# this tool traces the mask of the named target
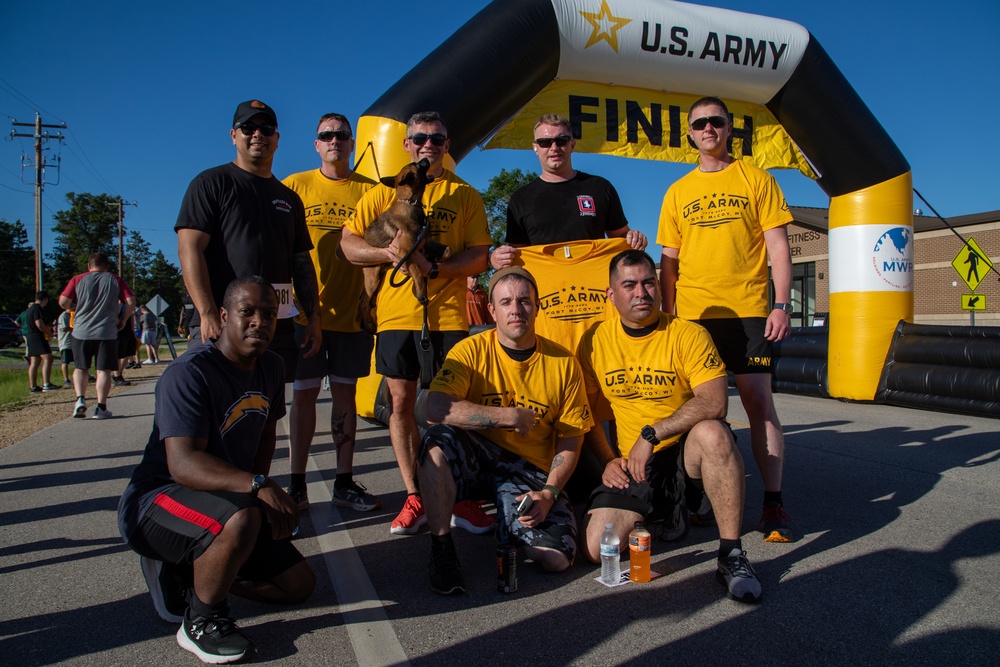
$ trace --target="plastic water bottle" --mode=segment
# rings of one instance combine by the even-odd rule
[[[630,578],[633,583],[648,583],[651,579],[650,563],[651,553],[651,534],[645,527],[643,522],[637,521],[629,536],[630,558]]]
[[[618,584],[620,577],[620,539],[612,523],[608,523],[602,535],[600,548],[602,565],[601,568],[601,580],[607,584]]]

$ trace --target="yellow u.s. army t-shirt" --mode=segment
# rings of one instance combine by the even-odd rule
[[[427,185],[422,198],[426,217],[431,227],[428,238],[449,246],[454,254],[475,246],[491,246],[492,240],[488,231],[483,201],[476,190],[450,171],[444,170],[443,174]],[[440,279],[428,280],[428,324],[431,331],[468,331],[465,294],[467,289],[466,279]],[[407,280],[397,288],[390,284],[391,271],[386,275],[377,298],[377,331],[402,330],[421,330],[424,311],[412,292],[412,280]],[[346,226],[354,235],[363,236],[366,230],[395,200],[395,189],[379,184],[366,193],[356,207],[355,214]],[[403,275],[397,275],[398,282]]]
[[[579,364],[575,356],[563,347],[542,337],[536,337],[537,346],[533,355],[524,362],[518,362],[508,356],[498,344],[496,330],[491,330],[463,339],[451,349],[443,365],[430,386],[429,391],[438,391],[476,404],[497,407],[528,407],[539,415],[539,423],[524,436],[509,428],[484,429],[478,432],[501,447],[529,461],[542,470],[549,471],[554,453],[556,439],[583,435],[593,425]]]
[[[771,174],[741,161],[735,161],[719,172],[705,172],[695,169],[673,184],[663,198],[656,241],[665,247],[679,248],[679,277],[676,286],[676,313],[687,319],[714,319],[740,317],[766,317],[768,313],[768,287],[767,252],[763,232],[790,223],[793,219],[779,187]]]
[[[725,368],[707,331],[699,325],[662,312],[656,329],[645,336],[633,337],[625,333],[620,320],[608,320],[587,333],[581,345],[580,359],[589,398],[593,401],[600,393],[610,402],[618,427],[619,452],[625,457],[640,436],[642,427],[669,417],[687,401],[694,397],[693,388],[708,381],[725,376]],[[681,436],[677,435],[661,441],[653,450],[659,451],[677,442]]]
[[[343,332],[356,332],[361,330],[357,320],[358,301],[363,287],[363,276],[361,267],[353,265],[337,256],[343,225],[353,216],[356,204],[375,182],[355,172],[348,178],[336,180],[325,177],[319,169],[289,175],[282,182],[300,196],[305,208],[307,228],[313,245],[310,255],[317,273],[322,330]]]

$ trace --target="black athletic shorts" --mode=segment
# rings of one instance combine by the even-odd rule
[[[421,360],[422,351],[420,345],[421,331],[393,330],[378,333],[376,339],[376,372],[387,377],[415,381],[420,378]],[[429,335],[431,347],[432,365],[432,378],[441,367],[448,351],[458,342],[468,336],[467,331],[431,331]]]
[[[75,368],[87,371],[96,357],[95,370],[117,372],[118,366],[117,339],[99,340],[81,340],[71,336],[71,346],[74,358]]]
[[[356,379],[368,376],[371,371],[371,360],[374,343],[374,337],[365,332],[340,332],[323,330],[321,347],[318,353],[310,358],[304,358],[300,348],[295,380],[306,380],[331,376],[347,379]],[[301,344],[306,328],[295,322],[295,342]]]
[[[694,320],[708,330],[727,370],[737,375],[773,372],[772,343],[764,337],[764,333],[767,319],[762,316],[752,318],[730,318]]]
[[[683,465],[683,452],[686,434],[678,443],[654,453],[646,464],[646,482],[638,483],[630,477],[629,485],[626,489],[611,488],[601,484],[591,494],[587,511],[603,508],[627,510],[644,516],[647,521],[653,522],[671,517],[676,507],[685,505],[685,490],[688,478]]]
[[[129,358],[136,354],[137,344],[134,331],[129,327],[125,327],[119,331],[117,338],[117,358],[122,359]]]
[[[61,363],[68,365],[73,363],[74,361],[73,353],[71,348],[65,348],[60,351],[61,355]]]
[[[45,338],[43,334],[34,332],[25,337],[27,357],[38,357],[52,354],[50,344]]]
[[[260,501],[245,493],[195,491],[179,484],[159,490],[153,503],[143,516],[129,541],[129,546],[142,556],[179,565],[190,564],[204,553],[229,519],[239,510],[255,505]],[[262,521],[262,527],[251,555],[239,570],[239,576],[252,581],[268,581],[283,573],[301,561],[303,557],[290,540],[274,540],[271,536],[271,527]]]

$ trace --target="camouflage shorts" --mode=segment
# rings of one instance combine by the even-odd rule
[[[548,473],[514,454],[502,448],[475,432],[444,425],[436,425],[427,430],[421,441],[418,462],[422,464],[426,450],[433,445],[440,447],[450,465],[457,492],[456,500],[494,500],[497,508],[497,537],[500,544],[510,542],[526,546],[552,549],[563,553],[572,564],[577,550],[577,528],[574,514],[567,497],[563,496],[552,506],[544,522],[532,528],[524,527],[515,516],[516,498],[528,491],[540,491],[547,481]]]

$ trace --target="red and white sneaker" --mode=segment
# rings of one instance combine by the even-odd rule
[[[481,501],[469,500],[463,500],[455,504],[450,524],[454,528],[461,528],[471,533],[482,534],[492,531],[496,523],[495,519],[485,513]]]
[[[403,507],[397,517],[392,521],[390,529],[391,534],[413,535],[426,523],[426,518],[421,497],[417,495],[408,495]]]

